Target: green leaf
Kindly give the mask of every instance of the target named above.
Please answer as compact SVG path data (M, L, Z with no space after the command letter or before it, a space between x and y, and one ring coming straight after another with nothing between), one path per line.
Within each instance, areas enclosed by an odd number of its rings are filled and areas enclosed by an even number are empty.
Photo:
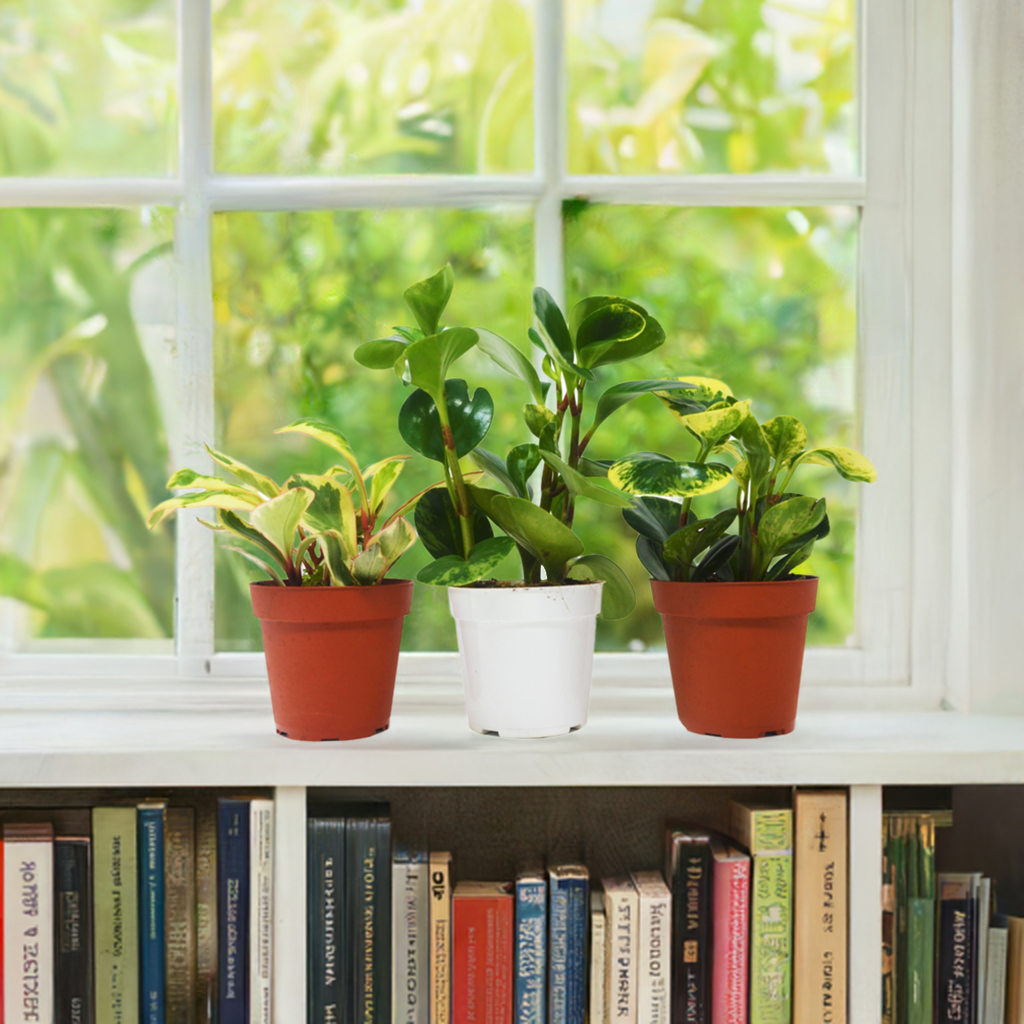
M826 512L826 503L824 498L817 499L807 496L799 496L772 506L764 511L757 528L757 536L763 556L763 560L771 559L788 543L810 532L822 522Z
M771 567L766 575L766 579L773 580L783 578L791 573L808 559L813 551L815 541L811 540L787 557L779 558Z
M362 344L356 348L353 354L356 361L365 367L373 369L393 369L396 363L403 355L410 342L399 338L384 338L370 341Z
M379 544L373 543L358 554L350 563L348 568L354 584L360 586L372 586L381 582L388 568L388 564Z
M399 339L404 339L406 342L411 343L422 339L425 335L421 329L407 326L394 326L394 329Z
M777 416L765 422L761 427L772 457L775 462L774 470L776 474L783 468L789 465L804 449L807 443L807 430L797 418L790 416Z
M266 501L250 512L250 526L259 532L280 551L286 553L289 563L295 540L295 534L301 519L314 499L314 492L306 488L299 488L283 492L277 496Z
M552 343L554 347L542 346L554 358L557 351L569 364L573 360L574 352L569 330L562 313L552 296L543 287L536 287L533 292L533 307L536 318L541 329L541 336Z
M198 473L191 469L186 468L179 470L173 474L166 484L167 489L182 489L186 488L201 489L208 491L221 491L239 496L249 495L253 505L258 504L265 499L254 487L226 481L221 478Z
M361 480L362 477L355 454L346 436L331 424L318 420L304 418L295 421L289 425L277 429L274 433L298 433L312 438L324 444L340 454L348 465L354 476Z
M510 494L525 497L532 496L525 492L520 492L518 485L510 475L505 461L495 454L485 449L477 447L469 456L470 460L479 468L487 473L504 486Z
M544 369L547 374L554 379L558 376L556 367L570 378L574 377L586 380L591 382L597 380L591 370L577 365L565 357L551 341L541 336L531 327L527 332L534 344L547 353L547 358L544 362ZM548 366L549 359L552 365Z
M523 406L524 421L532 434L539 438L545 429L556 422L556 416L553 411L540 404L533 405L528 404Z
M578 467L579 471L585 476L593 478L607 478L609 470L614 463L613 460L594 460L583 457L579 460Z
M478 334L470 328L456 327L424 338L408 346L396 364L396 372L400 377L404 377L404 367L408 366L409 380L414 387L423 389L436 401L440 399L449 367L459 358L477 344Z
M351 585L355 583L350 567L359 554L358 546L350 545L348 537L338 530L329 530L320 535L320 542L331 577L332 585Z
M380 547L386 560L388 569L417 541L417 534L412 525L403 517L399 517L391 522L388 526L376 534L375 541Z
M527 384L536 402L542 404L544 400L544 390L536 369L530 359L514 345L499 335L477 327L478 347L500 367L510 374L519 378Z
M557 518L524 499L507 496L470 485L468 489L473 499L495 524L542 563L549 579L556 581L563 579L567 562L583 553L583 542Z
M233 545L223 545L220 550L230 551L239 555L254 564L274 580L277 584L285 586L285 581L275 567L268 562L241 548Z
M506 461L508 472L515 486L512 493L528 499L532 497L532 490L528 482L540 463L542 453L539 446L531 443L525 443L515 447L510 451Z
M585 366L595 366L608 350L620 343L636 337L643 331L646 322L643 316L621 303L612 303L597 309L581 322L575 338L575 342L581 364Z
M662 543L671 535L679 529L679 521L681 513L681 504L671 499L653 496L635 497L629 509L624 509L622 514L625 522L639 534Z
M251 510L264 499L253 500L252 492L243 492L218 490L194 492L167 499L154 507L150 513L147 522L148 529L153 529L178 510L186 508L208 507L221 509L242 510Z
M722 403L703 412L676 415L688 428L706 444L719 443L721 439L735 433L750 414L750 404L748 400L730 405Z
M694 565L697 555L714 545L735 520L738 513L736 509L728 509L709 519L695 520L678 529L665 540L663 549L665 560L690 570Z
M609 471L608 478L613 485L629 494L691 497L714 492L727 485L732 479L731 471L725 466L715 463L699 464L678 462L658 453L642 452L633 454L614 463Z
M571 493L578 497L583 497L616 507L629 508L632 504L629 498L594 483L586 476L572 468L559 457L547 451L541 451L541 456L560 476Z
M660 393L682 390L693 390L694 385L687 381L659 380L650 379L625 382L612 386L601 395L596 406L594 421L590 429L591 434L602 423L616 411L635 399L645 394Z
M370 506L372 511L375 516L384 505L391 489L401 473L409 456L394 456L366 468L365 475L371 485Z
M511 537L503 536L489 538L478 542L470 551L468 559L464 559L456 555L448 555L431 562L418 573L417 580L422 583L439 586L459 586L469 584L493 574L500 564L515 548L515 544Z
M567 575L568 579L603 581L601 610L599 615L604 619L615 619L623 617L631 613L635 607L636 601L635 591L628 577L616 563L603 554L586 554L571 563Z
M754 416L749 413L733 431L745 454L754 495L764 493L767 480L771 470L770 457L770 448L760 426ZM733 409L745 405L749 408L749 403L738 403Z
M704 411L732 397L732 391L724 381L712 378L688 374L677 379L685 380L695 386L691 389L683 392L672 392L658 393L656 397L678 418Z
M620 341L605 352L591 365L596 366L637 358L648 353L661 346L665 340L665 333L659 322L641 305L624 298L615 296L593 296L582 300L575 305L570 313L569 324L570 330L575 337L582 323L598 309L611 304L617 304L625 306L641 316L645 321L643 330L636 336Z
M216 515L221 528L247 541L260 549L279 563L286 572L291 571L291 550L290 545L287 552L280 549L259 531L251 526L232 511L220 509Z
M662 543L647 536L641 535L636 538L636 550L639 561L648 572L652 578L663 581L672 581L672 573L664 559Z
M451 296L454 284L454 274L450 263L446 263L444 267L434 275L407 288L403 296L407 305L414 315L425 336L435 335L438 331L441 316Z
M833 466L846 480L858 482L874 482L878 475L871 462L859 452L845 447L827 447L814 449L805 452L794 460L793 466L807 463Z
M308 489L314 497L300 519L302 524L309 532L320 533L331 530L339 530L345 538L348 548L357 549L357 531L356 514L350 492L333 478L308 474L295 474L288 482L290 486Z
M722 537L713 545L704 558L692 573L690 578L692 582L700 582L707 579L725 566L740 543L740 538L734 534Z
M204 445L208 453L214 461L230 472L244 483L254 488L266 497L272 497L280 493L280 488L274 481L237 460L212 448L208 445Z
M457 456L461 458L469 454L485 437L491 425L494 409L490 394L483 388L478 388L470 399L466 380L450 378L445 385L445 400ZM435 399L423 389L418 389L411 394L400 409L398 423L401 436L414 450L428 458L441 463L445 462L445 453L442 426Z
M463 546L460 523L449 493L446 488L436 488L426 492L420 499L414 514L415 527L421 541L432 557L440 558L450 554L462 558ZM474 537L478 542L494 535L491 525L481 509L473 505L472 518Z

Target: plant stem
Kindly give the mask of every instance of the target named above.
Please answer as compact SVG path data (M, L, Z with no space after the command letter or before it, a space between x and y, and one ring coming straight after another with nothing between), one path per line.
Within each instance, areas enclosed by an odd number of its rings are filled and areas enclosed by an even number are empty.
M688 518L692 500L692 496L686 496L682 504L679 520L679 527L680 529L686 526L688 522ZM711 449L702 443L697 457L693 462L698 465L703 465L706 461Z
M441 425L445 456L445 472L449 493L459 519L464 551L464 556L467 560L475 541L472 520L472 508L464 480L462 476L451 427L444 392L442 388L441 401L436 404Z

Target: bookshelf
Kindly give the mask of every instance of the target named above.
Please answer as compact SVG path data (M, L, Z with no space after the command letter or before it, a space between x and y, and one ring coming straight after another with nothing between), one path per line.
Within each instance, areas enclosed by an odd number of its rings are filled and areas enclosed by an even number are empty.
M264 680L8 680L0 693L0 783L9 803L45 803L48 790L80 790L84 798L109 791L193 787L274 792L277 809L275 882L274 1003L277 1024L291 1022L305 999L305 833L307 797L385 798L391 802L396 829L426 830L431 844L456 849L468 870L495 870L522 845L581 851L601 870L627 857L629 867L658 866L661 819L670 814L719 824L728 797L772 796L793 785L850 786L850 1024L878 1024L880 1000L880 861L883 788L935 785L970 787L972 807L1008 784L1024 784L1024 718L932 712L801 712L795 733L762 741L734 741L690 735L677 723L670 689L656 685L595 688L589 724L579 733L559 739L502 741L469 732L458 685L410 684L399 687L390 731L378 737L341 744L301 744L276 736ZM995 831L990 840L1007 860L1009 840Z

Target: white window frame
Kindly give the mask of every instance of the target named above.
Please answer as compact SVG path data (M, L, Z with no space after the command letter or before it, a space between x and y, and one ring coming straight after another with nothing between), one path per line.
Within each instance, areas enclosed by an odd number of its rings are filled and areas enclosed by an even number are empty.
M945 494L949 452L951 235L951 80L952 16L950 0L859 0L860 175L807 174L636 176L571 176L566 173L564 29L561 0L535 0L535 173L517 176L227 176L213 171L211 0L179 0L180 172L173 179L0 179L0 207L176 205L177 324L180 421L185 462L200 470L211 470L202 444L214 435L213 334L211 251L212 216L221 211L515 205L535 208L535 276L561 303L564 299L562 200L581 196L595 202L685 206L854 205L862 209L858 337L863 449L879 467L879 483L862 489L856 556L857 646L807 650L804 707L941 707L948 685L951 527ZM177 534L176 655L0 654L0 676L137 677L250 677L264 673L262 655L215 653L213 536L182 513ZM594 676L609 685L667 683L667 660L660 654L598 654ZM456 681L458 655L406 653L401 656L400 679L407 682Z

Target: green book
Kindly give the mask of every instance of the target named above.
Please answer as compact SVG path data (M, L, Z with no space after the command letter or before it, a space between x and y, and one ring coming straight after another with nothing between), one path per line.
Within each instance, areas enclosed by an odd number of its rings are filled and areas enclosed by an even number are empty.
M136 810L134 806L118 807L95 807L92 813L93 846L94 950L96 1024L139 1024L139 979L138 904Z
M934 863L935 850L934 821L929 815L917 816L914 822L914 838L910 847L912 864L908 865L906 1002L905 1024L933 1024L934 985L936 889Z
M749 1024L790 1024L792 990L793 849L793 814L792 809L743 804L731 801L729 805L730 830L735 838L746 847L751 855L752 888L750 910L750 947Z

